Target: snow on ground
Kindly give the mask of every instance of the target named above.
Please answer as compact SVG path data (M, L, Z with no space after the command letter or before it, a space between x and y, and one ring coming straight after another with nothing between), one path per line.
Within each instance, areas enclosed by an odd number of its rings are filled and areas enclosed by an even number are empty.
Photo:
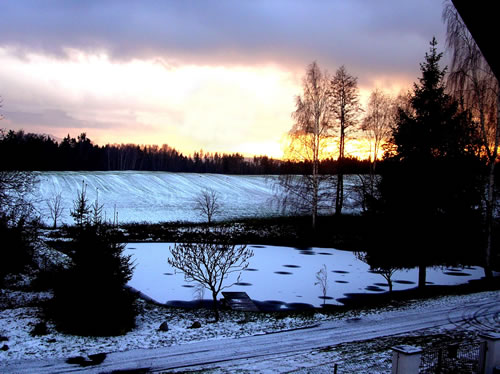
M58 333L52 324L48 324L49 334L42 336L31 336L34 325L41 321L41 307L32 305L35 299L45 299L47 295L29 293L29 298L20 292L7 293L2 298L18 300L14 305L10 304L8 309L0 310L0 335L9 339L0 344L0 348L5 343L8 347L7 351L0 350L0 361L33 358L47 358L81 356L103 352L121 351L139 348L155 348L203 340L227 338L261 334L312 325L322 317L280 318L266 313L246 315L242 313L228 311L222 313L221 322L213 323L212 311L202 309L198 310L185 310L158 306L137 300L141 311L136 320L136 328L124 336L110 337L82 337ZM159 326L165 320L168 324L169 332L159 332ZM189 328L196 321L200 321L203 326L197 330Z
M64 210L59 223L73 224L70 214L75 199L84 182L86 186L87 194L90 203L94 202L98 190L99 202L104 204L104 215L111 220L116 209L120 223L136 222L151 222L185 221L198 222L205 220L193 208L195 199L203 189L213 189L219 194L222 213L215 218L219 220L253 217L266 217L281 214L274 198L278 176L249 175L235 175L138 171L75 172L65 171L63 172L38 172L39 180L35 193L34 204L48 225L52 224L46 202L61 192ZM351 185L355 180L347 176L345 185Z
M212 318L211 311L202 309L196 310L188 310L169 308L138 301L141 311L136 321L137 327L124 336L112 337L83 337L57 333L52 325L48 323L48 334L43 336L34 336L30 334L35 324L41 320L39 301L51 296L47 293L27 293L16 291L5 291L0 296L0 335L4 341L0 341L0 347L9 346L0 350L0 366L12 360L36 358L63 358L88 355L97 353L162 347L212 339L235 338L310 326L329 320L344 320L368 315L375 320L406 313L416 310L427 310L451 303L468 304L484 298L498 299L498 292L485 292L461 296L449 296L433 299L413 302L403 307L388 307L383 310L349 311L341 314L327 315L319 313L284 317L276 314L258 313L247 313L223 311L221 323L208 323ZM320 373L323 365L331 369L332 362L356 362L356 356L361 366L366 366L366 355L371 353L371 362L382 367L389 365L391 342L384 342L382 350L372 341L369 346L350 342L351 346L341 345L337 348L311 352L283 355L271 358L249 361L241 360L219 368L215 365L202 368L206 370L212 369L214 373L238 372L281 372L316 366ZM168 323L169 331L163 333L157 329L164 320ZM194 321L200 321L202 325L198 330L189 328ZM439 329L430 333L444 332Z
M61 192L64 209L61 219L62 223L73 224L70 212L78 192L82 187L85 182L88 199L92 204L98 191L99 202L104 204L105 217L112 219L115 207L121 223L131 222L200 221L204 219L193 209L195 197L204 189L213 189L219 193L223 213L216 218L221 219L242 217L269 216L278 213L277 207L272 205L273 187L277 176L241 176L214 174L122 171L96 172L65 172L39 172L39 182L36 193L35 204L44 217L49 217L46 200Z
M266 301L271 300L276 304L281 303L281 308L286 310L288 303L304 303L320 307L323 302L321 289L317 283L316 272L325 265L327 270L327 282L326 303L340 305L338 300L351 293L367 294L387 293L388 287L383 277L379 274L369 273L369 265L359 260L353 252L324 248L310 248L303 250L280 246L248 245L255 255L249 259L249 271L243 271L238 281L239 272L228 276L226 284L236 283L227 290L235 292L246 292L253 300ZM135 266L129 285L158 301L163 303L175 300L190 301L196 298L198 288L193 284L187 284L182 274L168 264L167 259L171 256L170 249L173 243L129 243L124 253L131 256ZM436 267L427 269L427 282L438 285L466 284L469 280L482 278L484 271L481 267L454 268L444 268ZM418 281L418 268L396 271L392 278L394 291L414 288ZM205 296L209 295L209 290L205 290Z

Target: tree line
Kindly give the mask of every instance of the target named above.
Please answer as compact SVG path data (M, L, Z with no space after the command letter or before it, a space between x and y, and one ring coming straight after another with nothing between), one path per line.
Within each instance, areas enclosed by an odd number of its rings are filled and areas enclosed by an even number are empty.
M80 134L77 138L73 138L68 135L59 143L49 136L18 131L9 130L0 132L0 170L35 171L98 171L121 170L187 172L249 175L282 174L296 174L307 173L309 169L309 164L307 160L290 160L284 161L271 158L267 156L255 156L251 158L246 158L238 153L212 153L200 151L187 156L165 144L161 146L150 145L121 144L100 146L93 143L85 133ZM359 160L355 158L347 158L346 165L349 173L362 173L368 171L369 164L367 160ZM328 157L320 162L320 173L324 174L333 173L337 170L337 160Z

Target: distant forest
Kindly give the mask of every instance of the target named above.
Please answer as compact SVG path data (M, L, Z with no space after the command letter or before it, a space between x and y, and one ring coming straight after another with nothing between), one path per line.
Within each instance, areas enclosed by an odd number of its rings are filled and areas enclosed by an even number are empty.
M186 156L166 144L160 147L155 145L115 144L102 146L96 145L83 133L76 138L66 137L59 143L49 136L10 130L0 133L0 170L39 171L105 171L124 170L186 172L253 175L251 174L309 174L311 169L310 162L297 162L277 160L266 156L256 156L252 158L246 158L238 153L227 154L221 153L196 152L191 156ZM345 158L342 163L343 174L361 174L368 173L370 165L369 160L361 160L354 158ZM320 162L320 174L336 174L339 170L339 165L336 159L325 159Z

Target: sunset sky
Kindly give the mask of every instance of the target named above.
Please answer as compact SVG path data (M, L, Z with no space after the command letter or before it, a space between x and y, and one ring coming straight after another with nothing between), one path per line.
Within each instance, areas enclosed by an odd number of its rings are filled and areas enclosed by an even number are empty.
M116 143L167 144L187 154L197 150L282 156L281 144L284 136L291 127L295 96L301 93L301 80L307 65L316 59L321 68L333 73L341 65L345 65L349 73L357 77L363 101L376 86L394 93L410 87L419 75L419 67L434 35L443 51L445 43L445 27L441 20L442 0L306 0L132 1L124 0L106 1L18 0L2 2L2 21L0 25L0 94L2 102L0 127L47 134L62 138L69 133L74 138L83 131L97 144Z

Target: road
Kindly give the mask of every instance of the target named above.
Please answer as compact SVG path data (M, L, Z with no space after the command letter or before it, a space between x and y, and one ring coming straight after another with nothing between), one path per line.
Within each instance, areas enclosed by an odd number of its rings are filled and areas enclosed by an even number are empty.
M224 339L199 342L149 350L137 350L111 353L107 355L103 362L97 365L83 367L79 365L66 363L64 359L23 361L13 362L1 369L5 373L71 373L76 372L99 373L110 373L114 371L146 369L155 372L184 368L197 367L216 363L222 365L238 360L257 358L261 360L266 357L274 357L281 354L298 354L333 345L417 331L423 329L438 327L472 329L482 332L500 332L500 292L493 298L483 298L463 306L459 301L448 302L433 308L398 311L388 311L356 319L324 322L310 328L234 339Z

